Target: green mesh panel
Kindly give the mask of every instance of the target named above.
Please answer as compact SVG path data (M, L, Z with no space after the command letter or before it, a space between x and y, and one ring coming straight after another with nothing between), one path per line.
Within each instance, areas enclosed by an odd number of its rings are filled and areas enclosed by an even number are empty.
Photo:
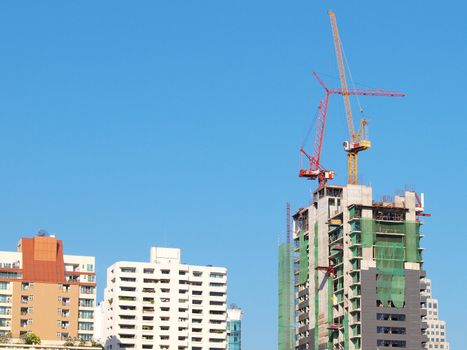
M356 208L354 207L353 207L349 209L349 214L351 220L355 215Z
M360 242L359 237L357 233L353 232L352 234L351 232L351 242L353 245L361 243Z
M370 248L373 246L375 239L376 235L375 222L373 219L362 218L360 219L361 225L361 244L363 248Z
M404 270L405 254L405 247L402 242L379 241L376 243L375 252L377 275L376 287L378 297L386 307L391 300L395 307L399 308L403 307L405 290L405 274Z
M395 223L381 222L377 222L375 227L376 231L376 232L387 233L397 233L404 234L405 230L404 223Z
M279 298L278 336L278 350L293 350L293 330L292 301L291 296L292 298L291 257L291 253L290 244L284 243L279 246L278 286Z
M348 314L347 311L344 315L343 321L344 333L344 350L348 350L349 348L349 329Z
M315 266L314 273L314 282L315 288L314 286L315 296L314 298L315 314L314 341L315 350L319 350L319 344L318 340L319 332L318 326L319 312L319 289L318 282L319 284L318 275L318 271L316 268L318 265L318 224L319 223L315 222L314 229L314 268Z
M411 221L405 221L405 241L407 258L407 262L420 262L421 260L420 252L419 248L420 244L420 234L419 236L420 223L415 222Z
M333 288L334 290L333 283L334 283L333 278L329 276L327 281L328 285L328 323L329 325L333 323ZM328 330L328 350L333 350L333 336L334 332L332 330Z
M308 240L305 240L304 233L305 232L301 231L299 237L299 252L300 256L299 267L299 283L302 284L306 283L307 279L308 279L309 269L308 248Z

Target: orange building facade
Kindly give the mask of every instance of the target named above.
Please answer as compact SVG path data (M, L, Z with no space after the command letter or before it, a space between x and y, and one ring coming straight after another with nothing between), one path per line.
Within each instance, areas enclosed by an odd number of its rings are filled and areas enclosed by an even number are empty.
M40 337L43 343L61 344L69 337L89 341L94 338L94 310L96 306L96 289L95 258L88 256L72 256L63 254L63 242L52 236L41 235L30 238L23 238L18 242L17 252L0 252L0 335L11 332L13 338L18 338L28 333L35 333Z

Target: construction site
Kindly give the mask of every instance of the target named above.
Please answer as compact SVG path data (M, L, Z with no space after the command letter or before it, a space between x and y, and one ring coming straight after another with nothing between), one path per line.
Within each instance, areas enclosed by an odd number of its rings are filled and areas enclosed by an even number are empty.
M318 107L314 144L311 152L307 152L303 146L299 151L303 162L298 176L309 181L315 189L312 193L311 204L293 211L287 206L286 241L279 246L278 282L279 302L278 329L278 350L368 350L392 348L415 350L437 348L431 347L427 320L427 294L426 273L423 267L423 249L421 245L423 218L431 215L424 212L424 195L409 189L393 197L376 200L371 186L359 184L358 167L358 156L360 152L370 149L372 144L368 137L366 120L363 116L355 129L350 97L366 96L403 97L405 93L389 90L348 88L346 75L347 69L343 56L341 40L335 14L331 10L329 14L340 82L340 88L329 88L317 74L313 73L326 92ZM349 138L343 144L347 157L347 185L338 185L331 183L335 176L334 171L322 165L321 160L330 95L342 96ZM447 342L439 349L449 349Z

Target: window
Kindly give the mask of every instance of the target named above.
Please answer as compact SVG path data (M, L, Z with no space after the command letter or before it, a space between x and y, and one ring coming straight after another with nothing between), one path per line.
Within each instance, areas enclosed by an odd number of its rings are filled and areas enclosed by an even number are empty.
M87 264L87 271L89 272L93 272L94 268L92 264Z
M95 287L85 286L81 286L80 292L83 294L94 294L95 292Z
M154 273L154 269L152 268L144 268L143 271L144 274L152 274Z
M79 299L79 306L86 307L93 307L94 305L94 300L92 299Z
M212 273L210 273L210 277L213 278L224 278L225 276L226 275L222 273L218 273L214 272Z
M128 277L120 277L120 280L123 282L136 282L136 278ZM144 282L147 282L145 279Z
M80 329L84 331L92 331L94 330L94 326L92 322L79 322L78 325L78 329Z
M79 311L79 318L84 319L92 319L93 317L93 311Z
M376 316L377 320L384 320L401 321L405 321L406 317L405 314L397 314L381 313L377 313Z
M212 287L224 287L225 285L225 283L217 283L211 282L209 285Z
M78 338L81 340L86 341L91 341L92 339L92 334L79 334Z
M406 348L406 341L400 340L388 340L384 339L386 340L377 340L377 346L380 347Z
M0 290L5 290L9 289L9 282L0 282Z
M121 267L121 272L124 273L134 273L136 272L136 268L134 267Z
M406 328L398 327L379 326L377 328L377 333L388 334L406 334Z

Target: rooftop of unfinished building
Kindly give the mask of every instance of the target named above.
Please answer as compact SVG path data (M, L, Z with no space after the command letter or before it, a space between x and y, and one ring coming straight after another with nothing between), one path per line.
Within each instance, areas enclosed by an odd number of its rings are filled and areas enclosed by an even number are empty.
M407 209L407 208L412 206L407 204L407 197L412 197L409 201L410 203L415 202L412 196L417 194L411 190L407 190L402 193L393 196L383 195L380 200L372 199L372 206L374 207ZM339 192L346 188L346 189L356 191L360 190L371 191L372 186L364 184L331 185L327 183L325 186L318 188L313 191L313 197L319 196L320 199L324 196L334 196L338 197ZM300 208L296 214L297 214L304 208ZM353 206L355 204L351 204L349 207ZM328 189L330 193L327 192Z

